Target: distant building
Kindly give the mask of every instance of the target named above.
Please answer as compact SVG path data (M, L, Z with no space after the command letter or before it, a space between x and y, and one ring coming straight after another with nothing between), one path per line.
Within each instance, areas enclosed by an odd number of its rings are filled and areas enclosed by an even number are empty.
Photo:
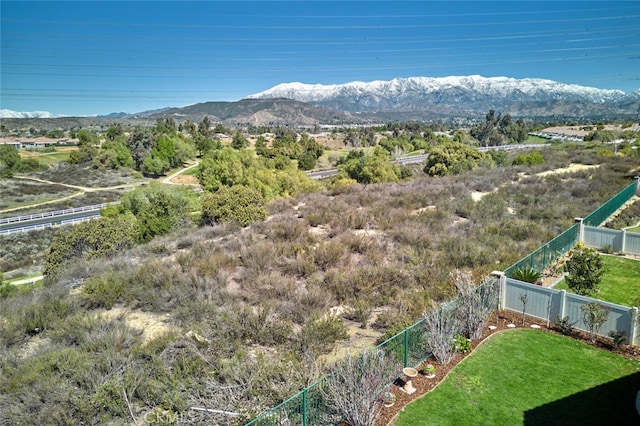
M0 145L4 144L13 145L20 149L43 149L50 146L74 146L78 145L78 140L69 138L56 139L52 139L41 137L37 138L0 138Z

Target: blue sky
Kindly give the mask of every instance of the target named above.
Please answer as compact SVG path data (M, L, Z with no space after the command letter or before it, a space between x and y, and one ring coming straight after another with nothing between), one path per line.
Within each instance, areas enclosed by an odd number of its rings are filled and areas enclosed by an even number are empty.
M470 75L546 78L572 84L628 91L640 89L640 1L528 1L444 1L253 1L179 1L38 2L1 0L1 59L0 108L21 111L43 110L66 115L89 115L139 111L211 101L234 101L285 82L336 84L354 81L390 80L396 77Z

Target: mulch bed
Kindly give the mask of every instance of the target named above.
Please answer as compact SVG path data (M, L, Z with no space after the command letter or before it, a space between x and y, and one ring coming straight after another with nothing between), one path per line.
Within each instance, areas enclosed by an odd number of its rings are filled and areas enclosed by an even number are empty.
M404 375L396 381L389 390L395 394L397 399L393 407L383 407L381 416L377 423L378 426L392 425L399 413L410 403L426 394L439 385L454 367L471 353L464 354L458 353L449 365L441 365L433 359L426 360L424 364L431 363L436 367L436 377L430 380L421 374L411 379L413 387L417 389L411 396L400 389L404 384ZM516 324L516 329L529 328L533 325L538 325L542 331L558 334L563 334L552 323L548 329L546 322L526 317L523 325L522 315L509 312L500 312L496 320L495 314L489 324L497 327L494 331L486 327L483 336L479 339L472 340L472 352L486 339L492 335L502 331L509 330L508 324ZM586 333L577 331L571 336L590 345L613 352L632 359L640 360L640 348L635 348L625 345L615 349L611 339L599 338L593 344Z

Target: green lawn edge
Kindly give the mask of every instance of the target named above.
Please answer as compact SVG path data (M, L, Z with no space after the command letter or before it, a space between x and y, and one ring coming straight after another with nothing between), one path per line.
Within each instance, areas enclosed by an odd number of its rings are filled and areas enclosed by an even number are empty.
M536 330L516 330L499 333L488 340L452 370L451 374L434 390L405 408L396 421L396 426L437 425L486 425L599 424L640 424L640 418L635 408L635 400L640 384L640 361L629 359L588 345L570 338Z

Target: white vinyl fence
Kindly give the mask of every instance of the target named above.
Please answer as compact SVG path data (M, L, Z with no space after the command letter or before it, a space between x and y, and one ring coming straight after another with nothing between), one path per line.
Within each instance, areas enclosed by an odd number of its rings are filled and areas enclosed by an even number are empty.
M605 228L588 226L584 226L582 236L582 240L587 247L601 249L609 247L615 252L620 252L635 255L640 255L640 233L628 232L624 230L617 230Z
M501 287L500 294L500 308L513 312L522 313L524 309L526 315L545 321L549 324L556 323L559 318L569 317L575 328L587 332L583 319L583 313L580 307L592 302L596 302L608 309L609 313L606 321L598 331L598 335L608 337L611 331L623 331L627 335L629 344L640 347L640 329L638 325L638 308L624 306L569 293L564 290L557 290L536 285L509 278L503 275L497 274L500 278Z

